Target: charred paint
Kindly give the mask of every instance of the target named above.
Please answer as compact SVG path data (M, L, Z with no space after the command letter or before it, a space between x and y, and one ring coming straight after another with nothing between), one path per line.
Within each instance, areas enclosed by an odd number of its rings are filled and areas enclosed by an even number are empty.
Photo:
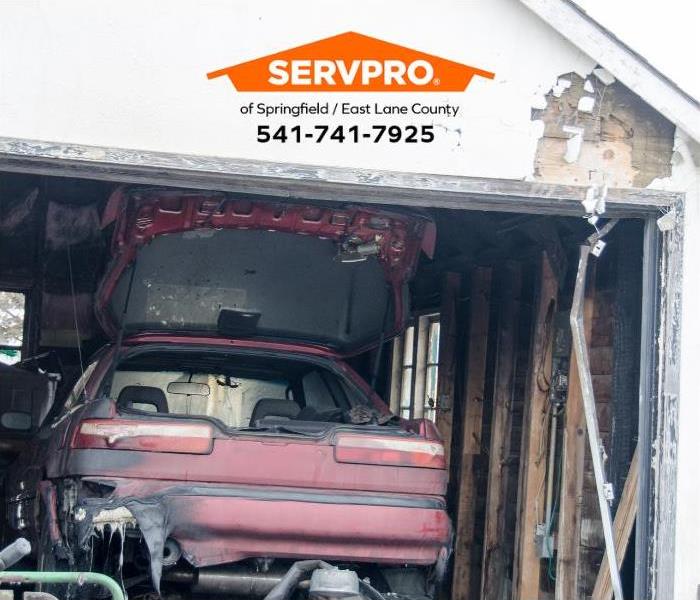
M86 515L80 521L79 545L86 549L92 537L108 523L115 529L136 522L149 549L153 581L157 584L161 578L163 549L167 538L174 538L182 549L184 557L195 567L205 567L261 556L283 558L324 558L330 560L390 564L394 563L428 565L436 563L442 549L449 545L451 526L444 508L434 507L417 508L385 504L365 504L314 502L310 493L307 501L277 500L241 497L240 489L217 486L170 486L153 482L144 482L142 496L119 497L121 492L135 493L140 486L132 480L122 489L118 486L113 495L106 499L84 498L79 505Z

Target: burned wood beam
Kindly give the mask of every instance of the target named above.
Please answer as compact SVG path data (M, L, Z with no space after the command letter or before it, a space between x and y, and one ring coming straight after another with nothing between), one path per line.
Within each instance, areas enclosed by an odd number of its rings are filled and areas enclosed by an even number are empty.
M518 493L516 544L514 562L513 600L533 600L539 598L540 582L540 561L535 542L536 526L543 521L544 492L546 472L546 453L543 448L543 441L546 437L546 417L548 410L548 389L551 378L553 321L556 312L558 284L546 253L542 252L541 262L530 356L530 362L523 427Z
M504 544L506 536L506 515L508 483L508 465L511 449L512 405L515 383L519 314L521 309L520 298L522 283L521 264L510 262L500 272L499 283L501 302L498 315L498 330L491 430L485 519L481 590L481 600L500 600L505 597L508 556Z
M454 567L452 593L453 600L468 600L472 595L472 587L480 584L474 581L475 571L479 566L481 557L475 555L474 538L477 489L474 473L475 457L483 452L481 443L490 309L491 283L491 268L475 268L471 276L470 297L469 334L463 400L464 404L459 489L458 493Z
M436 425L444 442L446 466L448 474L450 470L450 460L452 440L456 364L457 316L461 277L458 273L447 272L444 277L440 312L440 328L438 378L438 398L436 410Z
M583 483L585 466L586 438L586 427L581 388L575 355L572 349L569 365L569 376L563 437L559 520L558 525L557 563L556 572L555 600L565 600L578 597L579 553ZM591 341L595 295L593 283L588 286L584 306L585 335L589 346ZM595 277L590 275L591 282L595 281Z

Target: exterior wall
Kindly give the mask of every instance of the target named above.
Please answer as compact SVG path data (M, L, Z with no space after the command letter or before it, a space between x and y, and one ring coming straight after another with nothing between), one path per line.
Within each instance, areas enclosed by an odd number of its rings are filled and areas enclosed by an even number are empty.
M134 149L311 164L518 179L532 177L537 140L542 135L542 123L531 121L531 107L544 105L544 97L561 74L575 72L585 77L596 65L516 0L435 1L427 4L418 0L378 3L367 0L331 3L317 0L289 3L237 3L220 0L194 3L144 3L137 0L99 4L83 0L67 3L40 1L2 3L0 13L0 136ZM494 80L475 77L465 93L389 93L377 94L237 93L226 77L208 80L205 73L347 31L354 31L496 73ZM438 117L419 120L437 125L434 144L262 144L255 142L256 124L312 125L329 120L316 116L268 120L241 116L239 108L249 102L339 101L408 104L415 102L459 104L461 113L455 118ZM333 123L372 125L389 119L373 116L331 119ZM417 120L412 116L392 119L391 123L409 123ZM444 15L436 24L434 15Z
M596 65L516 0L472 0L468 2L403 0L380 4L366 0L353 2L237 3L215 0L193 4L125 2L97 3L84 0L66 3L35 0L31 2L7 2L0 6L0 136L110 147L280 162L537 181L586 186L653 187L686 193L680 393L673 406L678 408L671 459L677 450L676 530L669 548L675 547L672 581L678 599L695 597L699 580L695 564L700 553L700 514L693 506L700 494L700 478L692 471L699 444L700 403L693 401L697 385L693 377L700 350L700 315L694 305L700 293L700 150L678 133L673 147L673 127ZM464 93L378 94L362 99L359 94L237 93L226 78L207 80L207 72L340 33L352 30L496 73L495 80L476 78ZM255 141L256 124L315 125L319 117L251 118L241 115L240 106L249 102L296 103L304 101L375 102L385 103L450 103L460 106L459 116L421 118L439 129L434 144L260 144ZM379 117L335 117L333 123L371 125L386 119ZM412 123L415 117L393 117L391 123ZM435 15L444 15L436 26Z

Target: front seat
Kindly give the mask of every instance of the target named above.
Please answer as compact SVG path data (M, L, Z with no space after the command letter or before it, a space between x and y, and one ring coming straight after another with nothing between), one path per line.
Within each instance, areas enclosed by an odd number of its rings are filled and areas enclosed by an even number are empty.
M250 421L250 426L253 427L260 420L266 417L271 416L282 417L292 419L298 415L300 408L298 404L292 400L275 398L262 398L258 400L253 409Z
M157 413L169 413L167 399L162 389L156 387L148 386L131 385L123 388L120 393L117 402L117 407L122 408L133 409L135 404L139 405L144 404L154 406Z

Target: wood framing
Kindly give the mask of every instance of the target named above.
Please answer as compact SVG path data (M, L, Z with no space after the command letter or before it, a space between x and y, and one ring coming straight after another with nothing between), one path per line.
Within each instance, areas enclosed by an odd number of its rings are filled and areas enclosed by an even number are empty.
M475 556L474 540L475 514L477 491L474 475L474 457L481 453L481 441L490 309L491 281L491 269L486 267L477 267L472 271L470 291L469 330L463 404L464 402L460 472L458 492L454 568L452 592L452 600L470 600L472 591L474 570L480 562L481 556Z
M481 600L500 600L505 597L506 589L507 567L510 557L505 553L504 542L506 534L506 517L508 481L508 461L510 454L510 444L512 420L512 403L514 394L519 316L521 308L520 299L522 280L521 264L509 262L502 270L499 277L500 301L498 316L498 328L494 387L484 533L484 547L482 567Z
M569 365L569 376L563 437L559 518L557 540L557 556L555 600L568 600L578 597L579 551L583 484L586 450L586 425L581 387L575 354L572 349ZM585 335L589 345L591 339L595 298L595 277L589 273L584 308ZM588 269L595 270L595 262Z
M618 566L622 565L630 540L632 530L636 519L638 502L639 470L638 449L635 450L615 516L613 528ZM601 563L601 567L597 577L593 593L592 600L612 600L613 592L606 554Z
M436 425L444 441L447 470L450 474L450 461L453 425L453 409L455 397L456 355L457 327L457 315L461 280L461 276L457 273L449 272L444 275L441 296L439 353L438 362L438 399L436 409Z
M539 599L540 579L540 562L535 543L536 525L544 520L544 494L546 471L546 438L548 403L548 387L551 377L553 324L557 303L558 284L546 254L542 252L533 328L526 402L524 413L517 516L517 536L514 563L514 600L535 600Z

